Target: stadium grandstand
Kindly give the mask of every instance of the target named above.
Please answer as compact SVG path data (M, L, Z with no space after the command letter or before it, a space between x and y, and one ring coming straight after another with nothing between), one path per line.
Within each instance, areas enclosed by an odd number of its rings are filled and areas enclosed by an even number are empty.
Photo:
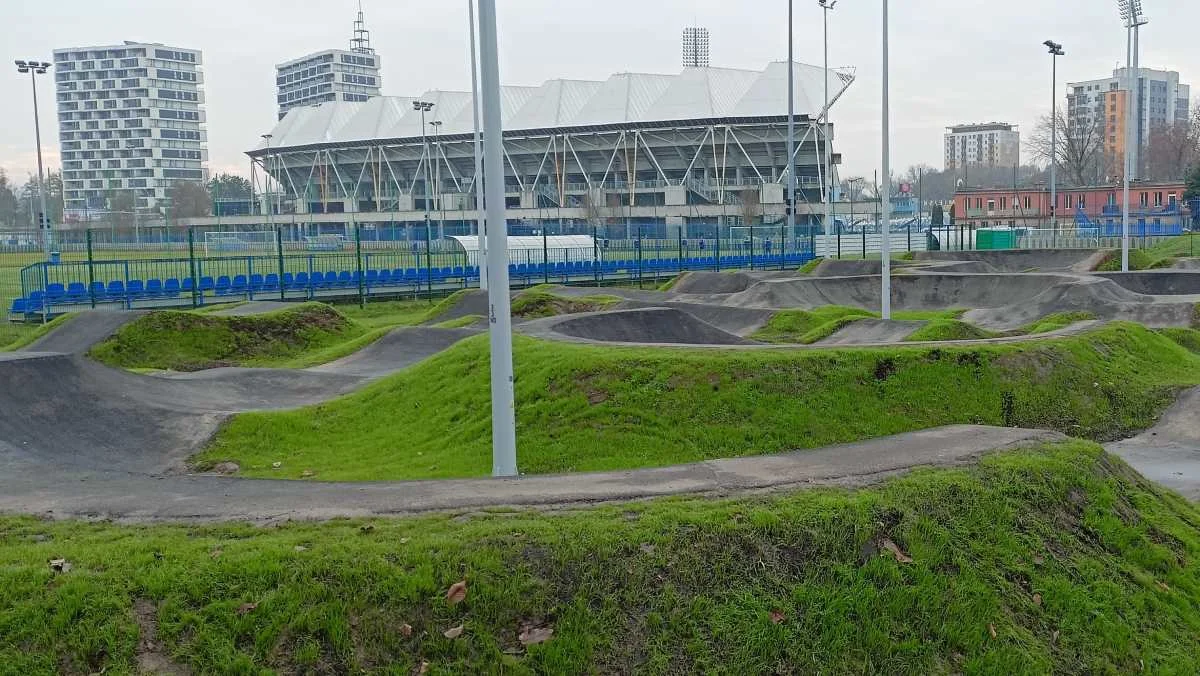
M646 237L707 237L720 225L777 224L786 218L787 63L774 61L761 70L699 67L673 75L618 73L603 81L555 79L538 86L504 86L502 96L508 220L512 234L536 234L546 224L559 234L586 233L599 224L612 238L630 238L629 223L637 223ZM424 239L426 210L430 211L435 239L475 232L473 98L469 92L433 90L416 97L377 97L364 102L332 102L290 110L260 146L249 151L258 197L253 215L222 219L223 226L261 223L268 209L288 222L310 224L323 233L354 223L378 225L380 237L403 240ZM795 65L797 236L820 224L823 212L824 143L833 138L832 125L823 125L824 71L819 66ZM830 100L835 103L855 79L852 70L830 71ZM423 115L414 101L434 104Z

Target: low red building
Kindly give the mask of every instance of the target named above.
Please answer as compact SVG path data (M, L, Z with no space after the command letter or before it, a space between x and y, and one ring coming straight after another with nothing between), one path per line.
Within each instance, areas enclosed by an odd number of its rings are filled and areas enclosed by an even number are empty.
M959 190L954 197L955 223L973 228L992 227L1047 228L1051 223L1050 192L1047 185L1031 188L968 188ZM1064 187L1057 189L1057 213L1060 227L1096 227L1111 226L1114 218L1119 224L1123 208L1123 185L1106 186ZM1147 231L1162 228L1177 230L1187 221L1187 210L1183 202L1185 186L1182 182L1161 183L1135 182L1130 186L1130 213L1135 222L1143 223Z

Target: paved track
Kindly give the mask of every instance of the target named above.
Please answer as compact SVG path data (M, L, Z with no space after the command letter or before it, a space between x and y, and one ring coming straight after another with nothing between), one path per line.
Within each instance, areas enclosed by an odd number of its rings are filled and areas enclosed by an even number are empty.
M1185 391L1165 413L1155 426L1130 439L1107 444L1106 449L1122 458L1145 477L1175 490L1190 500L1200 501L1200 387Z

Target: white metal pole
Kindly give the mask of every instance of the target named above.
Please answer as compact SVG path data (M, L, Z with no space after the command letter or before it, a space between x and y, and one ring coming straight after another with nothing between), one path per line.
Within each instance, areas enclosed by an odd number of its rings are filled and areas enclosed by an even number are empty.
M1126 99L1125 144L1123 176L1122 241L1121 270L1125 272L1129 271L1130 225L1130 176L1133 164L1132 151L1134 103L1132 68L1132 44L1133 28L1131 23L1127 28L1126 77Z
M37 68L31 66L30 70L33 98L35 125L35 136L37 153L39 194L42 217L42 222L38 224L42 231L42 236L44 249L48 258L53 248L53 234L51 221L46 202L46 190L45 186L40 137L40 127L36 83Z
M486 225L484 214L484 199L482 154L479 107L481 102L480 98L478 78L478 63L476 45L476 29L474 0L468 0L470 28L470 38L474 139L473 143L475 176L475 187L477 218L476 234L479 242L478 261L481 289L488 289Z
M786 222L789 236L795 238L795 219L796 191L797 182L795 174L795 136L793 54L793 0L788 0L788 44L787 83L788 109L787 142L788 201ZM751 242L753 240L753 229L750 229Z
M824 57L824 112L825 150L824 157L825 163L826 203L823 233L828 243L828 236L832 234L833 220L833 205L834 183L832 174L831 155L831 145L829 114L829 56L828 33L828 15L833 7L823 5Z
M515 423L515 405L513 383L512 340L507 252L504 185L503 148L495 0L479 0L480 59L486 203L488 230L488 270L491 280L489 287L493 456L493 476L508 477L517 475Z
M1052 238L1057 238L1057 202L1056 179L1057 149L1056 79L1056 67L1057 55L1052 52L1052 107L1051 122L1052 132L1050 178L1050 210Z
M1132 60L1132 70L1130 74L1132 86L1131 96L1134 102L1134 112L1131 122L1135 131L1132 149L1133 161L1131 178L1135 180L1140 179L1143 166L1141 149L1143 140L1142 117L1145 112L1144 102L1141 96L1139 45L1140 28L1142 20L1139 14L1135 19L1133 31Z
M881 315L884 320L891 320L890 240L891 199L890 190L890 126L889 93L889 35L888 0L882 0L882 50L883 54L882 65L882 161L883 185L881 195L882 199L881 248L881 258L882 264Z

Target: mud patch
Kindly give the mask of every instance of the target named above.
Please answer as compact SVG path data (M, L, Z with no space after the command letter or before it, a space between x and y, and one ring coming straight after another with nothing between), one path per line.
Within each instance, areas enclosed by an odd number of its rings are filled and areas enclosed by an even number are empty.
M139 629L139 638L136 655L138 673L171 676L189 676L194 672L188 667L175 663L166 652L164 646L157 636L157 621L158 609L150 599L140 598L133 603L133 613Z

